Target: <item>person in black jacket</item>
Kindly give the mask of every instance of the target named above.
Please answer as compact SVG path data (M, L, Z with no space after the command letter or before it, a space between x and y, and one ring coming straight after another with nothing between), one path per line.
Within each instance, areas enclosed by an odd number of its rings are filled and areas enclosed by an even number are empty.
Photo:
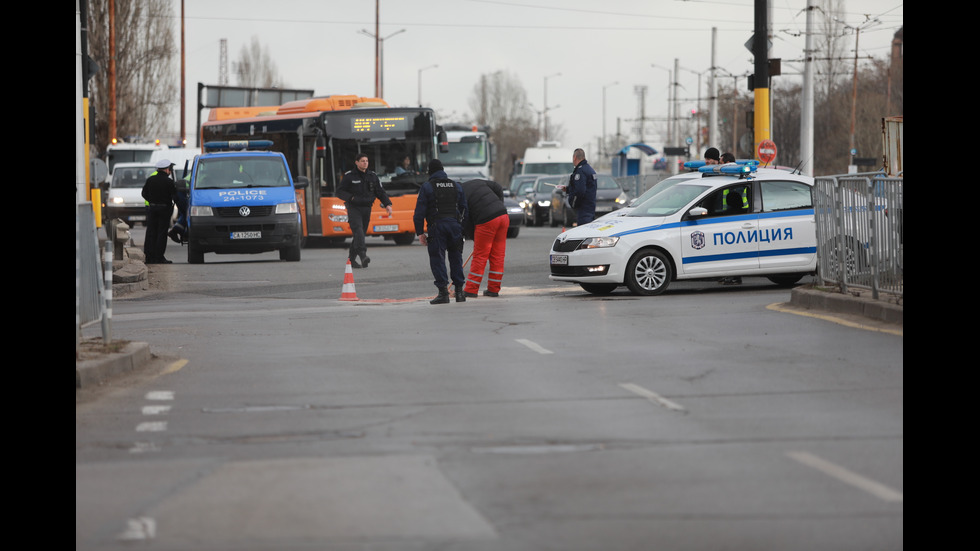
M476 179L462 183L468 207L468 222L464 228L464 235L472 239L474 243L470 268L464 289L465 297L477 297L489 259L489 269L484 296L493 297L499 296L504 269L507 236L510 220L503 199L503 189L496 181Z
M156 171L145 181L141 194L146 203L146 230L144 240L144 251L147 264L168 264L172 262L164 257L167 244L167 236L174 205L177 195L175 183L171 175L174 164L167 159L163 159L156 163Z
M431 269L438 294L430 303L435 304L450 303L448 287L450 279L454 285L456 302L465 302L465 295L462 289L465 281L462 258L463 240L462 224L467 218L467 204L462 186L448 177L440 160L432 158L428 165L429 179L420 188L413 217L415 229L422 245L426 245ZM450 270L448 275L446 269L446 259L448 255Z
M368 170L369 159L367 154L361 153L355 157L355 169L345 173L338 187L337 197L345 202L349 225L352 233L352 239L349 251L349 257L352 268L367 268L370 260L366 253L365 235L370 219L372 207L377 198L385 208L389 217L392 213L392 203L375 172ZM362 259L360 264L357 259L358 255Z

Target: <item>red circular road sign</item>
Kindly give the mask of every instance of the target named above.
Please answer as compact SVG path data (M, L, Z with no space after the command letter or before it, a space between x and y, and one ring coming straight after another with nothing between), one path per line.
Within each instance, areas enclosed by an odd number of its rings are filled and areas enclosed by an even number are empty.
M777 150L776 144L772 140L766 139L761 141L758 145L757 153L759 160L765 163L771 163L776 156Z

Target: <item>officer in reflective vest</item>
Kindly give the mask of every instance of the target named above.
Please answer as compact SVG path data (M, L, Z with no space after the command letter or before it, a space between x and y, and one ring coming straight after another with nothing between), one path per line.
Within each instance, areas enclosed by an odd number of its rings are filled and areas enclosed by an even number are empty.
M448 287L450 278L454 286L456 302L465 302L465 295L463 289L465 278L462 266L462 252L463 246L462 223L467 218L467 205L462 186L448 177L439 159L432 159L428 166L429 179L420 189L413 218L416 233L419 237L422 244L427 246L430 264L438 294L430 303L435 304L442 304L450 302ZM446 259L448 255L450 269L448 275L446 269Z

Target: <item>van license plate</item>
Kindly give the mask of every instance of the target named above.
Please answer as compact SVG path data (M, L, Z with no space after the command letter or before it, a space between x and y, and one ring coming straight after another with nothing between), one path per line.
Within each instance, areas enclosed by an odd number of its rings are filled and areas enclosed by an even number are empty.
M393 232L398 230L398 225L376 225L372 228L374 232Z
M146 218L145 215L133 215L129 217L130 220L135 221L145 221Z
M243 232L231 232L231 239L235 240L238 239L257 239L261 238L261 231L247 231Z
M550 264L555 265L568 265L568 255L554 255L554 254L550 256Z

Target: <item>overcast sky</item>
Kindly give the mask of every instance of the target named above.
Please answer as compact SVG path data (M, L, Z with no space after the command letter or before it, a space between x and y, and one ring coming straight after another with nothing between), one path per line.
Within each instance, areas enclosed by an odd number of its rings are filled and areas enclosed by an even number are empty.
M707 74L714 53L717 65L738 76L753 72L752 56L745 46L754 32L753 0L380 0L380 34L383 40L383 97L392 105L418 105L420 86L422 103L435 109L441 122L470 122L469 100L481 75L503 70L511 72L524 87L535 110L540 111L547 105L549 119L563 126L563 145L593 151L603 130L603 91L605 87L606 133L615 134L617 125L628 140L635 141L640 104L636 88L644 85L646 118L663 120L666 116L669 75L677 59L682 112L697 106L699 73L703 73L701 97L708 95ZM220 40L226 39L229 74L241 51L256 36L272 58L286 87L315 90L316 95L347 94L374 96L376 0L184 0L188 129L195 128L197 83L219 84ZM842 0L846 24L860 28L859 56L887 57L893 35L903 24L902 0ZM781 79L801 80L803 56L806 0L771 0L774 36L771 57L783 59ZM646 142L662 147L661 122L646 123ZM852 33L845 55L854 56ZM227 84L238 85L234 73ZM714 47L711 28L717 29Z

